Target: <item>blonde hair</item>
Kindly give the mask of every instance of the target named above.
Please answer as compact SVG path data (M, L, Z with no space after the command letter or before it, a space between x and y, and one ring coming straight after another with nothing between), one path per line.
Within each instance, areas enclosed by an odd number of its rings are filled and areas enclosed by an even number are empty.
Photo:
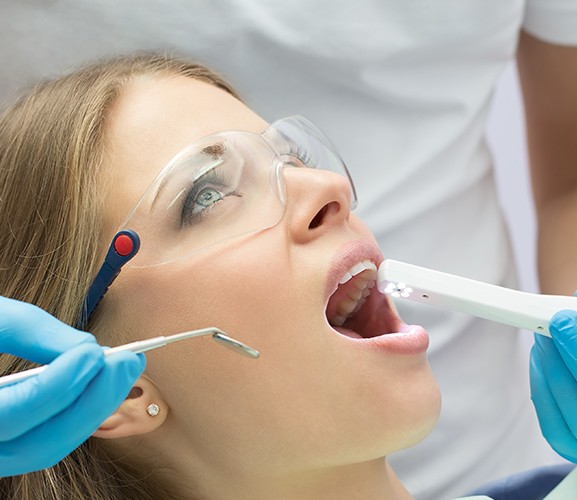
M89 286L100 264L102 219L100 171L104 166L107 112L127 85L136 78L146 76L185 76L215 85L238 98L237 94L223 78L202 65L183 59L157 54L138 54L102 60L59 78L40 83L4 111L0 118L0 295L34 303L68 324L74 324ZM57 500L77 498L90 499L146 499L169 498L166 486L138 476L134 467L110 460L94 440L90 440L54 467L27 475L0 479L0 497L4 499ZM28 363L0 353L0 375L28 368Z

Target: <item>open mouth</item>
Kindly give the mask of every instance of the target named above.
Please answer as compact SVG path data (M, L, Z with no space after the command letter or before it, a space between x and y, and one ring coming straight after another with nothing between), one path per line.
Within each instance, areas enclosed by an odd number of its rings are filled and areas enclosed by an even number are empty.
M377 271L377 265L369 259L358 262L348 269L340 280L336 289L329 298L326 310L326 316L329 323L338 333L356 339L365 339L402 331L405 326L394 309L388 297L378 292L376 287Z

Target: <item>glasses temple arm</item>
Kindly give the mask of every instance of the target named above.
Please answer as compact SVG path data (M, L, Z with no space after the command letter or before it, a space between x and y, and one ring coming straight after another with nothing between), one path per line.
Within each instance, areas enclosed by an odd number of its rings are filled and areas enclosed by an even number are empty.
M84 300L80 315L75 325L77 329L83 330L94 313L107 291L120 272L122 267L136 255L140 247L140 239L138 235L135 231L129 229L118 232L113 238L103 263L100 268L89 289Z

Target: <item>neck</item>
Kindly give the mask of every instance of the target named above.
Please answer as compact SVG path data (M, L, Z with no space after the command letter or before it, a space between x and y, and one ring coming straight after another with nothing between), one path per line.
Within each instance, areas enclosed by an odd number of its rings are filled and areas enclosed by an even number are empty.
M191 493L190 486L182 482L183 477L195 477L203 480L194 481L194 492L202 498L221 499L234 498L238 500L273 499L278 500L349 500L353 499L372 500L408 500L412 498L384 458L372 461L331 468L324 470L303 472L278 476L269 476L257 473L250 476L221 471L205 474L196 473L188 476L179 474L179 482L182 490L183 498L189 498Z

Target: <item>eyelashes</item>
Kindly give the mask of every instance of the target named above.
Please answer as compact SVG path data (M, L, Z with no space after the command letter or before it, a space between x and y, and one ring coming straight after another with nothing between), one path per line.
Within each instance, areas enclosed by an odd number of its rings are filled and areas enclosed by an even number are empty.
M223 151L221 147L217 148L213 145L211 149L205 148L202 153L213 155L216 165L214 165L195 179L193 174L188 182L189 186L185 186L180 208L180 217L179 224L180 228L203 225L204 229L209 229L211 221L215 220L223 211L224 206L218 207L226 198L232 196L240 198L244 195L239 192L239 182L247 183L247 189L260 189L258 181L252 188L250 177L242 181L245 175L243 165L251 171L246 162L252 156L232 148ZM318 168L318 159L313 144L301 144L293 141L285 158L296 166L311 168ZM232 154L231 158L227 157Z
M242 196L236 190L233 181L224 168L215 168L204 174L199 178L192 182L190 187L182 203L180 221L181 227L190 226L202 222L215 207L219 203L225 198L229 196Z
M297 143L298 150L297 148L294 153L290 153L292 154L298 159L307 167L312 168L316 168L316 165L313 164L312 156L311 156L309 151L310 150L299 147Z

